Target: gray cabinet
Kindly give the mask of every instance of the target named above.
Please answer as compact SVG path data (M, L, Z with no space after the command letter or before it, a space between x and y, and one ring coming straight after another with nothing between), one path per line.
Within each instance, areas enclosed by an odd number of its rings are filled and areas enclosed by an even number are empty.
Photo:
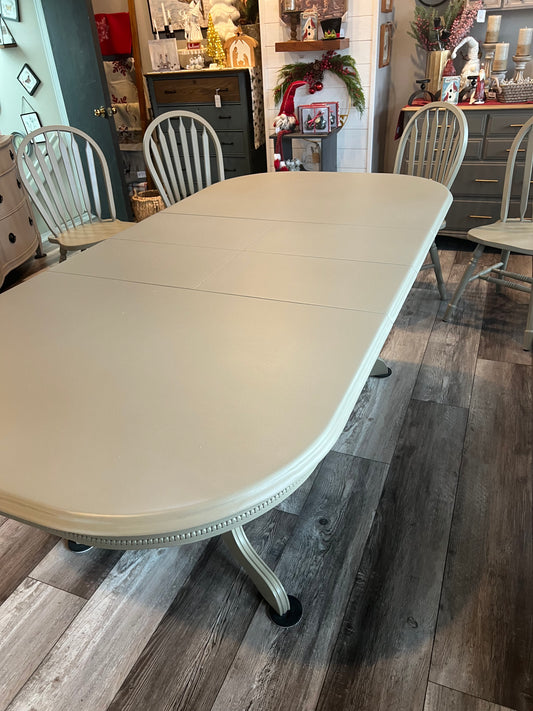
M146 76L152 109L155 117L170 110L181 109L197 113L209 121L217 133L222 145L226 178L266 171L266 153L264 144L255 149L250 72L246 69L225 69L220 70L183 71L172 73L147 73ZM220 106L214 105L217 94L220 98Z
M464 160L451 190L455 199L446 218L446 228L442 230L441 234L454 237L465 237L467 232L475 227L493 222L499 219L502 193L508 153L513 140L520 127L532 116L533 106L529 104L499 104L460 105L467 118L469 130L468 145ZM511 206L518 204L521 176L518 169L513 190L516 201L511 200ZM406 110L406 122L414 109L410 107ZM518 165L522 153L518 153Z
M34 223L34 219L28 200L17 171L15 149L13 145L11 136L0 136L0 287L7 273L24 262L40 249L41 244L40 235Z

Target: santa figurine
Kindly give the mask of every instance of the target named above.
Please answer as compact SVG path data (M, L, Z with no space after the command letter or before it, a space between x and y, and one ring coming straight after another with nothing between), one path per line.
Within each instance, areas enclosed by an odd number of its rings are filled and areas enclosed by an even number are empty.
M295 98L295 93L298 88L307 84L307 82L299 80L291 83L286 90L283 97L280 108L280 112L274 122L275 131L277 135L275 147L274 166L276 171L284 170L288 170L283 160L282 149L282 138L284 134L294 131L298 124L298 120L295 114L295 108L294 104Z

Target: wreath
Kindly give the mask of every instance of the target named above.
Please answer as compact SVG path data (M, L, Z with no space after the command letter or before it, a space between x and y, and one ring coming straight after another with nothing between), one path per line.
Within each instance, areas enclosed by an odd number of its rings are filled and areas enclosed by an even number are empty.
M340 78L345 84L353 106L362 114L365 107L365 100L359 74L356 68L355 60L349 55L339 55L333 50L329 50L321 58L309 63L298 63L285 65L278 72L278 83L274 89L274 99L277 104L293 81L304 80L309 86L309 93L312 94L323 89L323 76L325 71L330 71Z

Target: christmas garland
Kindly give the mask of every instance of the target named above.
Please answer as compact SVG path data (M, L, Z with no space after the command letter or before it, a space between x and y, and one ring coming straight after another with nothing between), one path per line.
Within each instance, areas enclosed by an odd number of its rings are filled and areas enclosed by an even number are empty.
M355 61L350 55L338 55L333 50L329 50L321 58L309 63L302 63L288 64L281 68L278 74L278 84L274 89L274 99L277 104L284 94L289 85L294 81L302 80L307 82L309 86L309 93L312 94L323 89L323 76L325 71L330 71L339 77L345 84L353 106L362 114L365 107L365 100L358 72L356 68Z

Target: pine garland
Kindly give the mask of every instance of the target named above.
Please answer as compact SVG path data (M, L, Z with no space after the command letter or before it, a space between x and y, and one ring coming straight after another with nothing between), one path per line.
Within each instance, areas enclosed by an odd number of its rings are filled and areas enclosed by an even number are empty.
M321 58L309 63L298 63L286 65L279 70L278 77L278 83L274 90L274 100L278 104L289 85L294 81L302 80L307 82L309 86L309 93L313 94L323 88L323 76L325 71L330 71L340 78L345 84L353 106L362 114L365 107L365 100L359 74L356 68L355 60L349 55L337 55L334 50L329 50Z

